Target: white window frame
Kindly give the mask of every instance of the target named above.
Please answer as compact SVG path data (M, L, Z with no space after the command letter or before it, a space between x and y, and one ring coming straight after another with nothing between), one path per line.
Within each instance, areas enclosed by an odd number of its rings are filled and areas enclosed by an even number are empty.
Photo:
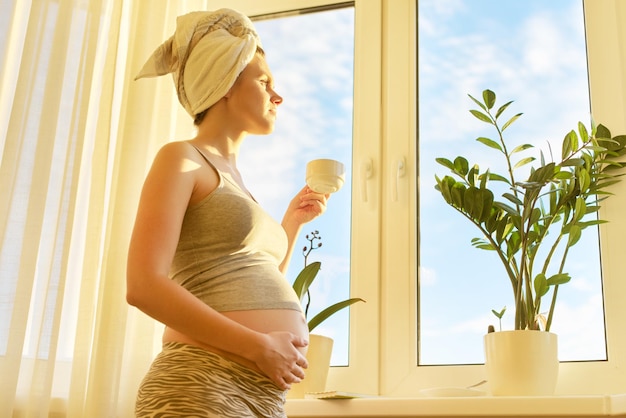
M484 369L481 365L417 366L417 181L417 155L416 14L417 0L355 0L355 45L353 189L351 292L367 300L366 304L354 305L350 318L350 366L331 368L328 388L395 397L416 396L421 388L468 385L484 378ZM622 215L626 202L626 181L614 187L615 196L604 203L600 216L611 221L600 227L608 361L562 363L557 394L613 394L626 392L626 332L626 305L621 300L626 293L626 281L621 277L622 237L626 236L626 217ZM620 23L626 21L626 4L620 0L584 0L592 108L595 120L604 123L616 133L626 132L626 30ZM344 3L334 0L207 0L207 8L232 7L250 15Z
M415 219L415 194L395 202L383 198L383 227L381 293L381 394L388 396L415 396L420 389L432 387L458 387L472 384L485 378L483 365L417 366L417 328L415 322L417 307L416 274L417 262L413 244L417 242ZM626 233L626 222L622 211L626 205L626 181L613 188L615 195L603 204L601 216L611 222L600 227L608 357L607 361L561 363L557 394L610 394L622 393L626 390L625 369L626 363L626 306L622 300L626 292L626 284L621 273L623 254L622 240ZM620 22L626 21L626 4L617 0L598 1L584 0L589 65L592 112L595 120L610 127L614 134L626 132L626 32ZM388 97L383 106L383 115L393 115L393 119L383 117L384 144L390 167L386 172L389 181L383 181L383 195L392 195L394 184L393 160L406 155L411 176L408 183L415 179L416 154L413 148L415 119L404 121L406 85L397 81L406 79L406 73L399 73L397 68L406 67L406 52L394 40L413 36L409 29L403 33L403 11L397 11L395 15L390 11L386 17L384 38L392 40L384 43L384 68L390 69L383 82L383 97ZM387 5L396 8L403 2L387 1ZM409 138L412 144L407 144L397 138ZM410 184L410 192L417 190L414 184Z

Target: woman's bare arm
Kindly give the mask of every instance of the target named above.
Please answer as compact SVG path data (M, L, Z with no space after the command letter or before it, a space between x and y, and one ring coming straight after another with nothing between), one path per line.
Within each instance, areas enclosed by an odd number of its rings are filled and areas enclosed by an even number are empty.
M308 186L304 186L291 201L286 211L281 224L286 232L288 240L288 249L285 257L280 266L280 270L284 275L287 272L297 239L304 224L316 218L325 212L328 199L331 195L313 192Z

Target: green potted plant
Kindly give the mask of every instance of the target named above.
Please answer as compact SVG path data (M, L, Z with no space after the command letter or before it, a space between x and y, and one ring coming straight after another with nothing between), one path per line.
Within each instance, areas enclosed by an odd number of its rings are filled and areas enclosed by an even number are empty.
M322 247L320 232L316 230L305 236L309 243L303 247L302 252L304 259L304 267L300 272L293 283L293 287L303 307L308 326L310 332L327 319L339 311L357 302L366 302L360 298L351 298L332 304L321 311L309 320L308 315L311 302L311 298L309 290L321 268L321 261L308 263L308 259L311 252ZM333 340L328 337L316 334L310 334L310 340L307 355L309 366L306 372L306 379L301 383L293 386L288 394L289 398L302 398L306 392L322 392L325 387L332 352Z
M469 96L478 107L469 111L479 120L494 127L497 135L496 140L484 137L476 138L479 143L500 155L507 170L503 175L470 163L467 158L459 156L452 160L437 157L437 162L450 170L452 174L440 178L436 175L436 188L448 204L477 227L482 236L471 240L473 247L495 252L511 285L514 299L515 316L514 327L516 331L549 331L540 333L525 333L522 338L547 338L536 334L544 334L554 342L550 356L556 358L556 336L550 333L559 287L569 282L570 277L565 268L569 249L578 242L584 229L606 222L597 218L600 202L610 195L608 188L619 180L624 164L615 160L626 153L626 136L613 136L604 125L593 125L589 131L582 123L565 135L560 154L552 155L525 156L526 151L534 147L529 144L510 145L504 138L504 133L522 114L518 113L504 121L500 119L513 101L508 102L496 108L496 94L490 90L484 90L481 101ZM488 357L492 336L498 332L485 335L486 353ZM542 312L542 302L546 296L550 298L547 315ZM519 369L510 369L505 372L521 380ZM515 357L514 362L527 369L528 364L520 357ZM548 379L546 391L554 390L556 375L553 383ZM494 393L494 387L487 357L488 378ZM533 342L532 357L538 357L535 349L538 343ZM516 340L507 344L519 347L522 343ZM536 394L533 389L525 389L527 394ZM505 312L501 311L496 316L500 317Z
M322 243L319 231L315 230L305 237L310 243L303 247L304 267L298 275L293 283L293 287L304 308L305 315L308 320L308 313L311 302L309 288L314 281L321 267L321 262L318 261L308 264L308 258L311 252L321 247ZM308 326L310 332L324 321L337 312L357 302L365 300L359 298L349 298L329 306L317 314L307 322ZM306 296L306 303L303 302Z

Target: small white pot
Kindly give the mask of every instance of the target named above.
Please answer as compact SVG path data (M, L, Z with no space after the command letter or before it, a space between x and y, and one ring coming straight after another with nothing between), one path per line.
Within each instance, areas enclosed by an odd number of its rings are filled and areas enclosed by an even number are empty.
M304 398L305 393L320 392L325 391L327 378L330 366L333 344L333 339L321 335L311 334L309 337L309 343L306 357L310 366L305 371L305 379L301 382L297 384L293 384L287 395L287 399L300 399Z
M559 364L558 355L558 341L557 334L541 331L516 330L518 331L504 331L489 333L484 336L485 362L488 383L492 396L548 396L554 394L557 381Z

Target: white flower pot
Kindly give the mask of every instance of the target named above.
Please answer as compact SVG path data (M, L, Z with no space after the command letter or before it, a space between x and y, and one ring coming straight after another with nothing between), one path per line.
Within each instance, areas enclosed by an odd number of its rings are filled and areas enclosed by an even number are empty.
M554 394L557 381L559 364L557 335L549 332L537 331L519 330L517 331L504 331L489 333L484 336L485 362L488 383L492 396L546 396Z
M317 392L321 392L325 391L327 378L330 365L333 343L332 338L314 334L309 335L309 343L306 357L310 366L305 371L305 379L301 382L297 384L293 384L291 389L287 394L287 399L300 399L304 398L305 393Z

